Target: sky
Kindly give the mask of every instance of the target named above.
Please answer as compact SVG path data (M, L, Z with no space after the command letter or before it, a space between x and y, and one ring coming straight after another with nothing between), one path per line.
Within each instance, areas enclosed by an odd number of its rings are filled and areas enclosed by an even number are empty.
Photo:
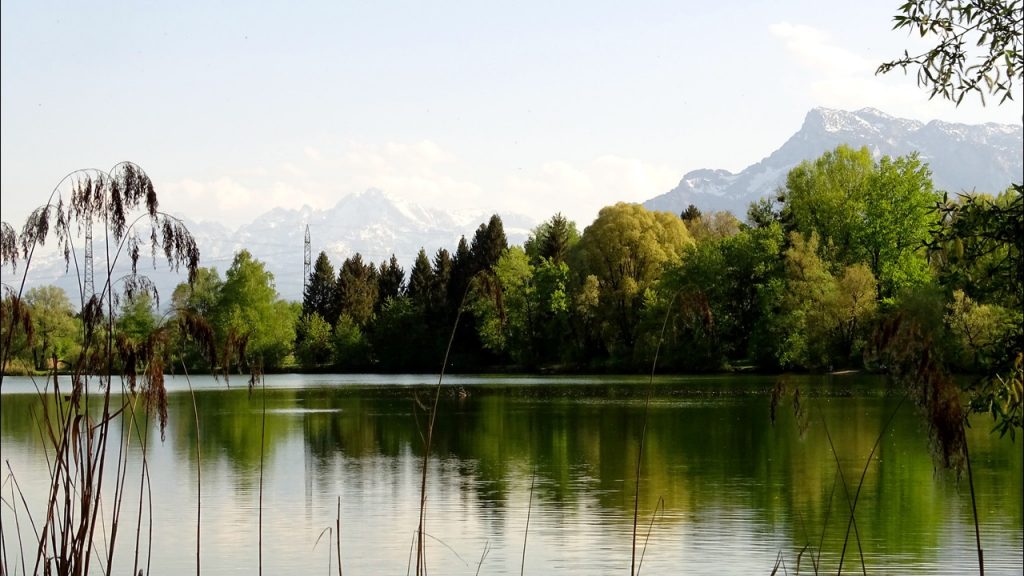
M957 108L917 87L913 75L874 76L878 63L923 45L890 25L901 0L846 2L802 1L531 2L221 2L68 2L5 0L0 4L0 167L1 218L17 227L66 174L78 168L108 168L125 159L139 164L154 180L162 209L186 218L238 227L272 208L331 207L346 195L374 188L427 207L521 213L539 220L561 211L585 227L601 207L618 201L643 201L673 188L686 171L701 168L740 170L768 155L799 129L807 110L819 106L852 110L871 106L892 115L926 121L1021 123L1020 104L982 107L974 97Z

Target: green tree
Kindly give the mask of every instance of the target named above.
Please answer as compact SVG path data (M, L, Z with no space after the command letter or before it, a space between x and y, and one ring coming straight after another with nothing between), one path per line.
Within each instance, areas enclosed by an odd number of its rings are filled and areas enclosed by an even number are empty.
M439 247L433 259L430 281L430 293L426 313L432 318L446 323L447 313L446 315L447 298L452 272L452 259L447 249Z
M493 352L507 354L516 364L531 365L537 360L534 346L537 315L536 304L536 290L533 284L533 269L524 250L517 246L509 249L500 257L493 270L497 283L497 289L500 293L496 298L489 294L476 294L471 306L478 320L477 325L482 344Z
M406 293L409 298L414 302L425 308L429 303L431 292L433 288L433 273L430 262L425 250L421 248L418 253L413 265L410 275Z
M790 172L782 196L781 218L787 231L798 231L806 238L813 233L818 235L820 254L836 275L848 266L865 261L878 281L881 297L892 297L907 286L922 283L928 278L929 270L924 245L936 217L933 208L938 197L933 191L929 170L915 154L894 159L886 157L875 163L866 147L856 150L842 145L812 162L803 162Z
M436 370L441 361L443 350L438 352L441 340L430 337L423 319L422 310L414 304L411 298L403 296L385 302L372 327L371 337L373 354L379 370L392 371L407 371Z
M32 352L36 369L45 369L54 357L59 362L69 362L80 348L79 340L81 331L79 323L74 319L74 311L65 291L57 286L48 285L32 288L26 294L25 300L30 311L33 328L33 341Z
M377 311L387 299L399 297L404 292L405 276L404 270L399 264L396 256L393 254L388 262L383 262L379 265L378 280L378 288Z
M488 270L495 265L508 246L501 218L496 214L491 216L487 224L481 224L477 229L470 247L472 266L470 277L479 271Z
M348 315L358 326L363 327L370 321L378 298L378 283L376 269L372 263L364 263L361 254L357 253L345 260L339 271L336 290L336 300L338 309L342 315Z
M204 268L198 268L193 283L179 283L173 292L171 301L173 310L187 310L208 318L212 317L213 312L219 300L223 282L215 268Z
M309 367L316 367L329 363L332 359L334 350L332 329L330 324L317 313L313 313L301 316L296 328L296 355L303 365Z
M681 219L689 226L689 224L698 220L702 217L702 211L693 204L689 204L685 210L680 214Z
M884 157L877 163L859 204L862 211L862 224L857 241L863 248L872 273L880 282L880 293L887 297L893 296L906 287L923 283L930 275L926 252L923 248L937 219L934 208L939 196L933 191L930 171L915 154L894 158Z
M817 234L822 258L830 264L844 265L860 261L864 258L857 241L863 236L861 212L869 178L875 168L871 154L865 146L857 150L843 144L813 161L804 161L788 173L785 188L781 193L782 202L781 219L787 232L798 231L806 238L813 233Z
M719 240L733 236L739 232L741 222L729 211L717 211L712 213L704 214L699 218L685 222L688 230L697 243L709 240Z
M335 271L326 253L321 251L316 260L312 271L306 283L303 294L302 312L303 316L316 314L329 323L334 322L339 313L335 296L336 286Z
M773 284L783 278L782 256L784 236L778 222L761 228L744 228L735 235L706 241L693 248L681 265L666 274L665 284L670 292L679 293L677 308L664 348L666 362L671 366L687 370L718 370L726 363L745 361L749 356L764 357L757 351L767 343L759 339L780 300L771 292Z
M143 291L131 295L122 301L116 323L116 332L136 342L141 342L156 330L158 323L153 299L147 291Z
M353 370L363 368L369 364L368 356L369 350L367 341L358 323L346 313L342 313L335 327L333 337L335 364L344 370Z
M886 73L896 68L916 70L917 84L929 90L931 97L939 95L958 104L971 92L977 92L984 103L985 93L1000 97L1000 102L1012 100L1013 84L1021 82L1024 76L1024 5L1019 0L908 0L902 4L894 18L893 30L904 30L921 36L935 45L922 53L911 56L906 50L903 56L880 65L876 73Z
M686 247L692 245L693 241L681 219L670 213L649 211L637 204L620 203L602 209L594 222L586 228L575 250L575 266L584 279L591 274L597 281L599 289L599 301L597 312L601 319L602 331L607 349L614 356L624 358L631 355L646 292L654 287L664 270L681 262Z
M818 236L813 232L808 240L793 232L790 237L790 248L785 251L786 289L783 305L784 314L779 317L782 328L782 337L776 352L780 366L812 369L824 368L830 364L830 332L834 324L833 304L837 299L835 281L826 264L819 256Z
M169 326L173 344L170 348L172 357L171 364L176 367L182 362L189 370L212 370L217 366L218 348L223 346L223 342L218 342L216 332L213 326L215 312L221 297L223 282L215 268L199 268L192 283L180 283L172 292L172 311L176 321Z
M534 265L539 264L541 260L546 259L556 263L563 262L572 248L578 240L580 236L575 223L565 218L561 213L557 213L550 219L538 225L531 233L524 246L525 251Z
M288 354L295 339L295 319L287 303L279 299L275 288L273 276L261 261L256 259L245 249L236 254L226 276L214 314L214 325L220 341L225 345L231 342L246 341L244 361L250 364L270 368L278 366ZM228 364L233 364L233 359L227 354L222 360Z

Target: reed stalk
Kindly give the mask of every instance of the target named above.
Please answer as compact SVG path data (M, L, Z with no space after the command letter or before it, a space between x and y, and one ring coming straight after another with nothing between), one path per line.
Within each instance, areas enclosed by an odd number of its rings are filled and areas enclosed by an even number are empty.
M426 491L429 460L432 444L433 433L441 388L453 342L470 288L468 285L459 305L449 338L434 395L425 441L421 478L419 519L416 537L416 576L422 576L426 575L425 556L425 527Z
M644 406L641 433L639 444L635 473L634 503L632 533L631 554L631 576L636 576L638 571L636 550L639 510L639 503L642 461L648 422L650 400L653 393L654 379L657 363L673 304L680 293L676 292L672 297L667 306L652 363L651 372L645 399Z
M521 562L520 576L524 574L526 551L530 520L532 509L532 502L536 477L536 468L535 468L531 479L526 524L524 532L523 547Z

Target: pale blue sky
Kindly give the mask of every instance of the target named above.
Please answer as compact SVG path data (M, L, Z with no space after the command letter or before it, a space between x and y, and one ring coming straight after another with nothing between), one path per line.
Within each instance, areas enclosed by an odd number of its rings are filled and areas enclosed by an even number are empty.
M155 180L164 208L194 219L214 219L233 227L273 207L332 206L341 196L373 187L428 206L522 212L541 219L561 210L586 226L601 206L619 200L642 201L672 188L686 171L698 168L742 169L780 146L814 105L851 109L872 106L897 116L968 122L1020 123L1020 104L983 108L973 101L960 107L928 99L910 76L873 77L874 67L912 43L905 33L889 31L899 0L850 2L550 2L60 2L2 1L2 88L2 218L17 225L67 171L81 167L107 167L124 158L139 163Z

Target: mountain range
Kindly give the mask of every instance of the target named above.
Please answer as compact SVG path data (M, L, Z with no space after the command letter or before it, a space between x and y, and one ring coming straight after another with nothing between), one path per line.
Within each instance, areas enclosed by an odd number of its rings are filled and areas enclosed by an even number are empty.
M297 209L274 208L235 231L215 222L198 222L181 217L200 248L202 266L216 268L223 279L237 251L247 249L274 275L275 285L282 298L298 301L302 299L304 260L304 238L307 225L310 233L311 260L315 261L320 251L326 252L337 270L345 259L359 252L365 262L380 264L394 255L408 274L421 246L431 258L440 247L454 253L461 235L471 242L477 227L490 219L492 213L481 211L450 212L422 206L396 198L376 188L344 196L330 209L315 209L307 206ZM72 263L70 275L66 273L63 257L51 249L36 255L27 285L55 284L65 289L74 304L79 301L79 290ZM155 268L144 249L138 269L156 284L163 306L167 304L175 286L186 279L184 273L172 273L158 257ZM500 214L509 244L523 244L536 222L528 217L516 214ZM99 275L104 266L98 256L94 268L99 283ZM116 278L128 271L123 263L114 269ZM139 235L148 239L148 231Z
M967 125L934 120L926 123L894 117L872 108L850 111L816 108L807 113L801 129L767 157L737 173L719 169L700 169L686 173L675 188L643 203L648 209L681 213L690 203L705 211L729 210L743 220L750 203L773 192L784 183L787 173L802 161L814 159L844 143L857 148L866 146L875 157L906 155L916 151L932 170L935 189L954 193L975 191L993 193L1002 192L1010 183L1024 181L1024 133L1021 126L995 124Z

